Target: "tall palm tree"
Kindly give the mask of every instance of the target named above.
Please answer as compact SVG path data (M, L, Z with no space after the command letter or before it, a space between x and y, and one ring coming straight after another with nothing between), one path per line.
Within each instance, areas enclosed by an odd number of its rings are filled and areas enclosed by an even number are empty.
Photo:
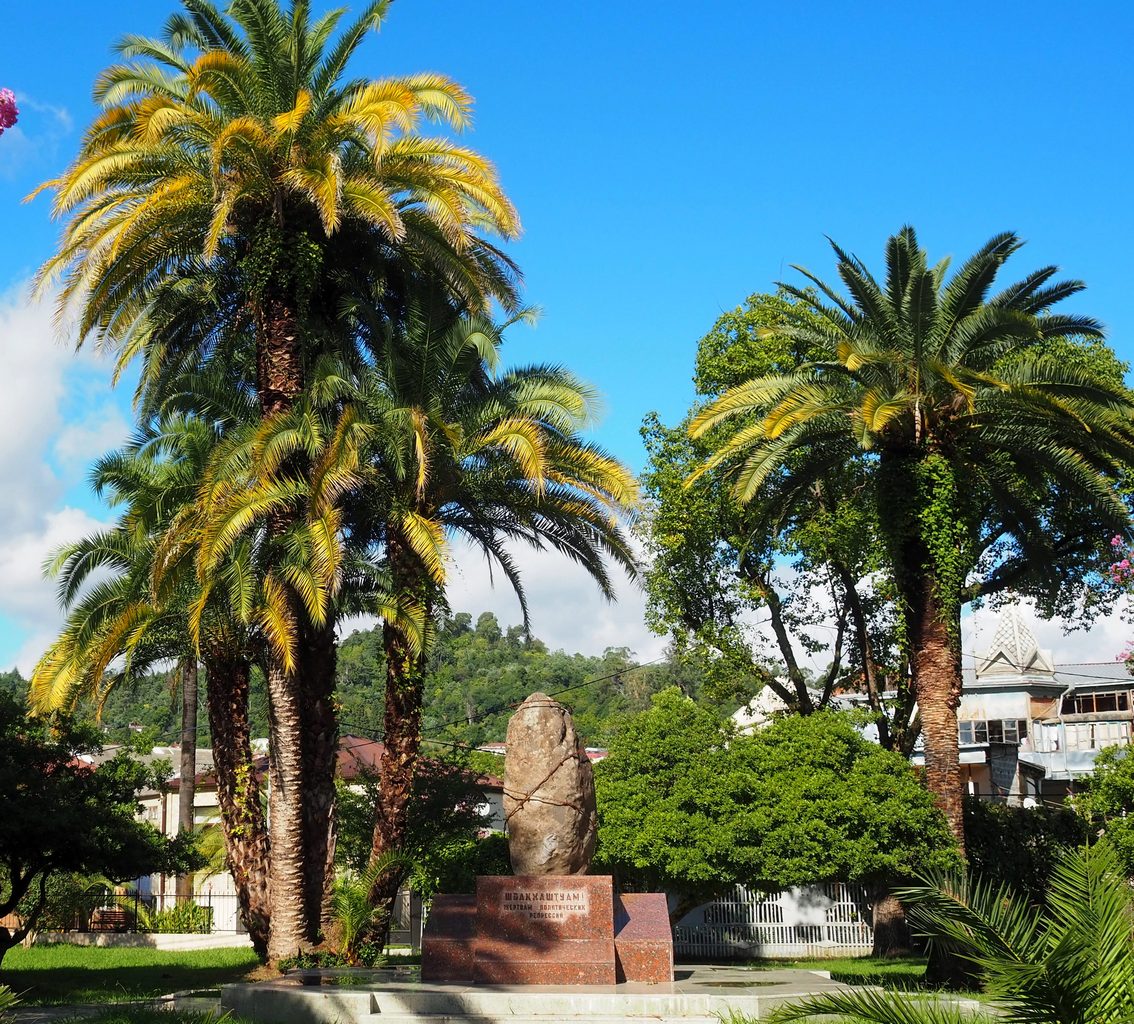
M452 536L462 536L498 567L520 597L526 627L528 615L521 576L508 548L510 541L554 549L582 565L609 600L614 594L605 562L608 558L633 576L635 562L621 524L638 498L636 482L616 460L580 438L578 431L589 422L595 400L591 389L559 367L535 366L499 371L502 328L481 317L455 317L424 299L384 338L383 357L363 379L358 397L361 417L372 426L367 451L359 462L365 481L347 510L354 543L369 543L388 575L388 594L403 613L385 617L383 631L386 666L384 743L371 864L402 848L419 744L423 681L434 609L445 593ZM371 896L387 904L394 894L394 873L378 876Z
M1012 234L997 235L949 276L947 260L932 267L909 226L888 241L886 279L880 284L861 261L832 243L847 296L803 270L820 294L784 285L808 316L786 311L779 333L815 347L826 355L791 372L748 381L726 392L698 415L690 427L694 437L712 436L717 450L699 472L720 466L733 471L735 492L745 503L770 485L790 493L807 491L832 466L859 460L873 482L870 491L889 552L924 736L927 780L963 844L963 827L956 713L961 693L960 613L963 602L1014 579L1003 572L973 588L969 576L999 549L1012 551L1014 570L1054 580L1055 567L1067 551L1055 528L1060 515L1073 524L1071 547L1129 530L1129 512L1116 487L1134 461L1134 401L1120 385L1107 385L1073 362L1043 355L1045 345L1101 337L1100 326L1091 318L1053 313L1050 308L1083 288L1077 281L1051 283L1057 268L1046 267L994 294L991 287L1000 268L1022 243Z
M154 573L173 518L197 495L198 479L218 439L217 422L174 415L98 463L93 476L97 490L124 510L116 526L62 548L52 565L60 580L60 598L69 611L62 633L41 659L31 677L30 700L38 712L72 708L85 699L101 702L111 690L172 657L195 665L199 655L205 667L206 695L227 861L235 881L242 919L257 951L266 956L269 914L268 835L250 743L249 704L250 669L263 642L236 616L249 585L237 557L225 569L231 584L224 601L212 600L193 637L188 620L196 589L192 563L178 571L166 561L159 580ZM196 735L196 708L184 715L183 734ZM195 764L182 770L183 784L187 772L195 773Z
M621 526L636 498L636 483L619 463L577 435L590 418L595 398L589 388L558 367L527 367L500 373L501 328L483 317L459 316L437 288L420 291L399 320L377 322L373 362L349 372L332 360L322 362L307 394L291 415L266 426L249 447L236 447L215 478L215 488L197 507L208 511L202 526L202 577L207 579L211 564L279 508L297 500L295 546L310 549L299 561L307 576L298 587L318 617L318 605L340 603L381 616L387 667L384 744L372 856L374 864L401 849L419 745L423 677L434 609L443 598L450 556L449 535L461 535L481 549L517 590L527 620L522 581L507 544L514 541L556 549L581 564L608 598L614 596L606 558L635 573L633 556ZM303 451L314 468L303 482L280 473L296 451ZM372 896L379 904L392 897L396 871L377 874ZM291 631L280 627L275 643L285 648Z
M153 309L186 279L212 278L233 301L219 315L239 318L251 327L253 344L238 354L250 363L262 416L286 414L300 397L317 348L319 316L333 316L335 301L327 302L328 277L350 278L351 269L394 278L404 265L441 280L457 302L476 309L492 298L514 302L515 268L484 236L515 237L520 224L490 165L475 152L446 140L416 134L423 118L459 131L468 124L471 102L461 87L439 75L423 74L377 81L345 80L348 63L366 34L380 25L389 0L370 3L355 22L335 36L342 10L312 21L306 1L233 0L226 14L206 0L184 0L185 11L170 18L160 40L128 36L119 47L127 61L103 72L94 91L104 110L87 131L75 163L53 182L55 215L67 219L59 251L40 273L41 288L61 278L60 309L78 304L80 342L91 335L117 350L123 364L142 351L150 376L162 379L162 360L177 355L154 329ZM286 900L311 876L310 861L323 858L332 811L325 779L311 795L321 813L305 815L306 774L333 765L334 723L325 672L314 682L272 655L268 660L274 836L273 888L280 900L275 916L274 954L283 955L317 939L317 920L296 917ZM306 634L325 667L334 627L306 622L301 597L285 585L282 612L293 630ZM206 349L216 336L204 329L193 334ZM289 527L281 518L267 527L281 536Z

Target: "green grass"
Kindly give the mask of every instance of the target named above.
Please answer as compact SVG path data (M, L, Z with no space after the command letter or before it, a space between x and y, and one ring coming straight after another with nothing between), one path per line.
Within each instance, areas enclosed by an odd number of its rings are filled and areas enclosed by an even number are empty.
M92 1016L83 1018L81 1024L219 1024L221 1017L213 1014L163 1010L134 1007L123 1007L115 1009L110 1009ZM246 1019L226 1014L223 1018L224 1024L251 1024Z
M20 994L22 1005L41 1005L87 1003L110 1003L149 998L177 991L211 988L224 983L240 981L260 964L252 950L235 948L192 951L164 951L146 948L105 948L58 945L11 949L0 966L0 982ZM170 1024L168 1017L162 1016L161 1024Z
M829 971L833 980L851 984L867 984L892 989L915 990L924 988L923 977L927 960L923 957L896 958L858 957L788 960L761 960L748 965L754 970L784 969L819 970Z

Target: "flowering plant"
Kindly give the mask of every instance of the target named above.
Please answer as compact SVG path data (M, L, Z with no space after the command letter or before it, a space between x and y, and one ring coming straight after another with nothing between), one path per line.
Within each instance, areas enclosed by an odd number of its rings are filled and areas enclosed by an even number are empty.
M7 129L15 125L18 119L18 110L14 93L10 89L4 88L0 90L0 136Z
M1134 551L1129 548L1125 539L1120 536L1114 536L1110 542L1115 561L1111 563L1108 574L1114 583L1129 592L1134 592ZM1124 649L1118 656L1117 660L1124 661L1132 675L1134 675L1134 640L1128 642Z

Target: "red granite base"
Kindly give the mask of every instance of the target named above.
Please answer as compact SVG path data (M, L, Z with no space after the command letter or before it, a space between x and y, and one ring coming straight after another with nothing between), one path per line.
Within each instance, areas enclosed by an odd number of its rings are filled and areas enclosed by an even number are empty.
M457 982L470 980L473 976L474 950L476 935L476 897L471 895L439 895L434 898L422 942L422 981Z
M477 937L475 945L473 980L501 984L614 984L615 978L613 919L614 915L613 878L607 876L491 876L477 878Z
M626 893L617 898L615 925L615 943L618 981L656 983L672 981L674 964L672 936L666 896L660 893L638 894Z
M613 984L620 980L649 982L672 981L673 974L672 943L664 894L628 894L615 900L611 876L490 876L477 879L477 896L437 896L426 925L422 951L422 976L424 981L452 981L500 984Z

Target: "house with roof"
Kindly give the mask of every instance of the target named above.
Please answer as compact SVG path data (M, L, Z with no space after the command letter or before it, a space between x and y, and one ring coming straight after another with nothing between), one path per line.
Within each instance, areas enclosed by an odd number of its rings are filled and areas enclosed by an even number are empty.
M1129 745L1132 733L1134 682L1124 662L1111 660L1091 663L1056 665L1049 650L1042 649L1016 609L1007 607L1000 615L991 641L986 649L966 661L958 720L959 753L963 780L969 793L981 798L1030 805L1063 800L1074 788L1075 782L1092 773L1098 752L1104 747ZM785 703L767 687L754 700L731 716L741 732L756 729L787 710ZM866 706L864 694L843 693L832 696L831 706L843 709ZM920 745L913 754L914 764L923 762Z
M1008 608L1000 617L991 642L966 672L958 718L962 773L970 792L984 798L1029 804L1061 800L1073 791L1075 782L1092 773L1098 752L1105 747L1131 743L1131 693L1134 683L1124 662L1112 661L1056 666L1049 651L1040 648L1016 609Z

